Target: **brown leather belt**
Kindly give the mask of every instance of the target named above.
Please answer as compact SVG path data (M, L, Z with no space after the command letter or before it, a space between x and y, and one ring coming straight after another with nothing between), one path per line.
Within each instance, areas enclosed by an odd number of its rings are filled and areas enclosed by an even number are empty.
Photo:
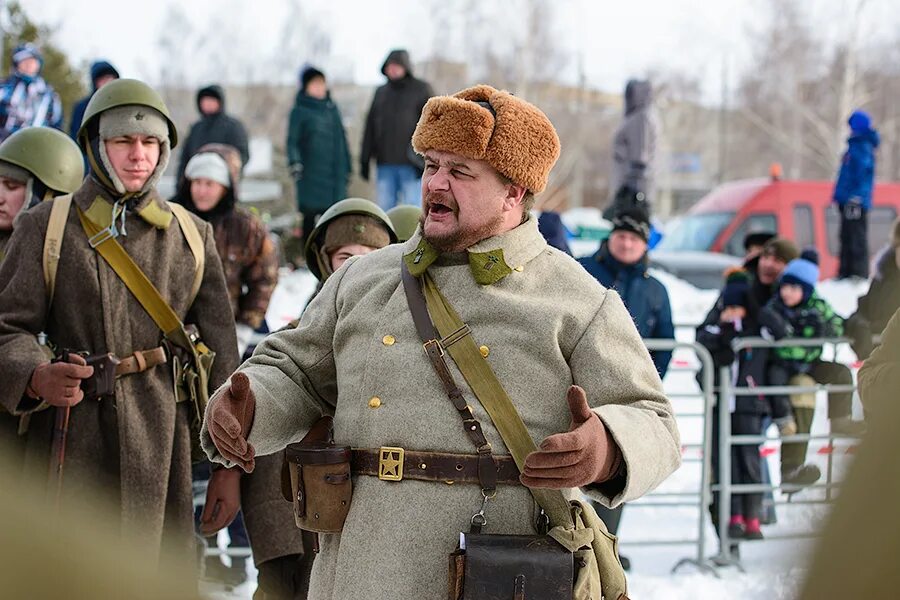
M119 363L116 367L116 378L123 376L142 372L159 365L167 362L167 357L164 348L161 346L150 350L140 351L136 351L131 355L127 357L121 358Z
M383 447L376 449L353 449L351 465L353 474L372 476L388 481L398 481L405 479L439 482L450 484L457 483L479 484L478 471L478 454L457 454L417 451L408 451L402 448L390 447ZM495 455L493 459L497 467L497 484L520 485L519 471L512 457L508 455Z

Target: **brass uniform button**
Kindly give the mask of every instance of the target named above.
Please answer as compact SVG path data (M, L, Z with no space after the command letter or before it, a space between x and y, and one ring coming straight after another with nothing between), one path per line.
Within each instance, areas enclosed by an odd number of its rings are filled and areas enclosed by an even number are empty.
M481 354L483 358L487 358L489 356L490 352L489 347L485 345L481 345L479 349Z
M381 399L379 397L375 396L368 401L368 404L369 408L376 409L380 407L382 403Z
M519 266L514 267L514 271L518 272L522 272L524 269L525 268L521 265L517 265Z
M385 335L382 340L383 344L386 346L391 346L395 344L396 340L394 336L390 335Z

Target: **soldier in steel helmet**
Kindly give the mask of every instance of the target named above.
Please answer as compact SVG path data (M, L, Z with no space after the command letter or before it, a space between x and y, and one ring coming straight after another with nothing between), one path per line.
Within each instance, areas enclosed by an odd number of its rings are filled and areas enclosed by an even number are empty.
M161 199L155 186L177 141L176 129L160 96L145 83L122 78L99 89L87 106L77 141L90 163L90 174L73 194L40 204L21 215L0 268L0 404L15 416L30 415L24 463L26 471L47 474L49 462L65 466L55 485L62 502L78 501L83 495L103 493L119 511L105 516L143 538L147 561L156 562L165 540L173 550L188 550L193 542L191 475L192 424L197 427L201 384L219 385L238 364L234 325L221 319L231 308L211 226ZM118 272L129 260L151 285L133 293ZM62 431L54 426L55 414L68 411L68 429L62 449L50 438ZM43 331L56 351L57 360L50 361L35 336ZM99 253L111 244L123 251L115 260ZM173 320L178 324L163 333L161 324ZM153 317L145 306L158 299ZM231 507L221 507L223 518Z
M19 214L31 205L60 195L74 192L82 183L84 172L80 150L71 139L53 128L26 128L13 134L0 145L0 263L4 260L5 250ZM16 461L24 447L24 436L19 434L20 418L12 415L0 404L0 442L17 454L10 461Z
M404 242L411 238L416 231L422 215L422 210L419 206L405 205L401 205L388 210L387 214L397 234L398 242Z

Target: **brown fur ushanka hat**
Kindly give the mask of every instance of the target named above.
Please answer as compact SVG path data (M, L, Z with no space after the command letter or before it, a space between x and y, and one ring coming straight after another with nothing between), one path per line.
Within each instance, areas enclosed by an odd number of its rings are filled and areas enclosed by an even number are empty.
M552 124L545 114L535 106L504 91L500 91L488 85L480 85L460 91L455 95L433 97L427 102L412 138L413 149L420 154L432 149L450 152L476 160L484 160L504 176L534 193L542 192L547 184L549 173L560 155L560 141Z

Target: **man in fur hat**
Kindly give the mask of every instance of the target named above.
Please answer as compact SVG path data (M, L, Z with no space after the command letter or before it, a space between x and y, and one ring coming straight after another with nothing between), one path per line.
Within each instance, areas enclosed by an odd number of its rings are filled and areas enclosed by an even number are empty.
M197 408L182 388L177 399L171 346L159 327L107 261L94 248L104 236L114 238L184 324L196 326L203 341L216 356L209 377L211 386L220 385L239 363L233 321L222 319L232 311L211 225L186 213L178 217L155 188L176 142L176 130L159 95L142 82L122 78L101 88L89 102L78 140L91 165L91 174L72 196L40 204L22 214L0 266L0 404L13 415L30 415L25 469L46 478L54 416L59 408L70 408L60 500L70 503L102 494L120 512L104 515L120 523L122 530L142 537L147 561L155 564L164 542L177 552L189 549L192 539L191 447ZM113 354L118 360L113 394L88 398L81 387L95 372L76 351L92 355ZM65 200L71 200L56 247L59 257L53 288L45 277L42 256L54 206L67 207ZM59 351L70 349L69 361L50 361L35 337L43 331ZM101 229L101 236L87 236L91 226ZM196 266L203 257L202 273Z
M459 375L460 390L492 449L499 485L485 508L486 533L533 534L534 500L527 487L560 489L571 498L581 490L611 506L647 493L680 464L679 434L658 374L619 296L599 285L576 261L546 244L529 212L535 194L542 191L559 153L559 140L551 123L538 108L510 94L484 85L430 100L423 111L411 143L425 161L422 226L411 239L347 261L328 280L296 326L270 336L210 402L201 441L212 461L253 470L255 457L276 452L305 433L321 415L334 415L335 442L354 447L353 499L341 534L320 535L321 552L313 566L310 599L357 598L403 600L445 597L448 556L485 500L474 445L423 350L401 283L401 260L414 278L428 275L468 326L481 354L502 384L541 450L528 454L521 476L491 418ZM404 448L407 466L383 465L403 481L384 481L378 459L385 447ZM427 451L428 460L414 458Z

